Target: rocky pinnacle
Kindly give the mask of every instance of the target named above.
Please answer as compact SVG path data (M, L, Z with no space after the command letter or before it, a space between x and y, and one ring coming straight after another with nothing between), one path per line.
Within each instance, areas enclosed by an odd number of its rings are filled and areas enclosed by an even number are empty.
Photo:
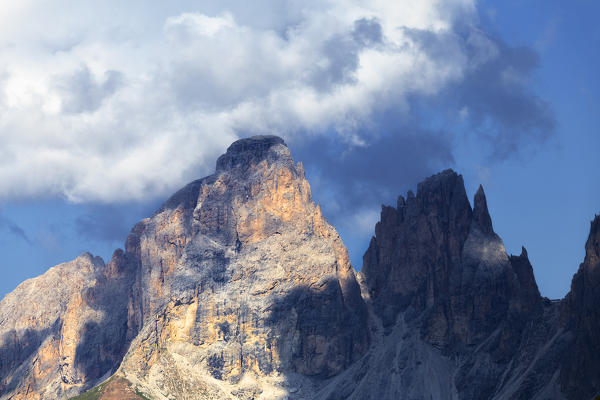
M486 234L490 234L493 233L492 221L488 211L487 203L484 191L482 186L480 185L475 195L474 199L473 216L473 220L477 225L482 232Z

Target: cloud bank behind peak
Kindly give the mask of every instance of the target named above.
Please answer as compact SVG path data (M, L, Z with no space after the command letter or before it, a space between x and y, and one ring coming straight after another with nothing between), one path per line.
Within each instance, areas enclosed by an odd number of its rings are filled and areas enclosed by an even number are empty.
M60 195L74 202L114 203L163 196L190 180L211 173L216 157L236 138L252 134L278 134L301 147L326 142L336 143L340 151L328 158L314 159L315 165L326 168L329 161L339 171L344 160L353 160L361 148L381 164L396 157L390 145L398 146L419 175L452 160L453 132L448 123L466 123L492 143L490 155L504 157L523 140L541 140L555 128L550 106L527 90L527 80L537 61L534 51L513 49L482 31L474 1L458 0L390 3L385 1L357 2L349 1L304 2L259 1L250 8L246 2L235 1L149 5L144 2L56 2L51 6L24 2L0 14L0 140L0 195L6 199ZM360 199L360 181L350 195ZM390 184L377 179L368 185Z

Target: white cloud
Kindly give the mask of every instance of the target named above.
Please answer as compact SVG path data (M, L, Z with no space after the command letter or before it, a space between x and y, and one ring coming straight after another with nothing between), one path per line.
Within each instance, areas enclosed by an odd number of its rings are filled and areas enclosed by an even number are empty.
M202 9L162 5L146 6L147 2L70 2L56 0L51 8L36 2L0 12L0 31L0 118L0 196L4 198L62 194L72 201L122 201L166 194L187 181L212 172L214 158L239 136L257 133L273 133L288 137L336 132L350 143L364 143L357 127L368 123L374 112L393 105L400 112L409 113L408 95L435 95L448 84L460 80L470 63L459 38L451 31L456 21L476 25L476 13L472 0L402 2L374 1L285 2L285 15L279 2L259 2L251 11L240 2L205 2ZM432 57L408 32L417 29L445 38L447 58ZM483 49L472 59L494 57L494 50L473 27L473 40Z
M189 40L194 40L194 36L203 36L212 37L221 32L235 27L235 23L231 14L226 12L223 16L211 17L202 14L184 13L176 17L171 17L166 20L165 27L166 34L174 34L174 41Z
M380 219L380 209L362 209L355 212L347 223L345 228L349 230L353 229L355 235L362 235L367 237L375 235L374 228L376 224Z

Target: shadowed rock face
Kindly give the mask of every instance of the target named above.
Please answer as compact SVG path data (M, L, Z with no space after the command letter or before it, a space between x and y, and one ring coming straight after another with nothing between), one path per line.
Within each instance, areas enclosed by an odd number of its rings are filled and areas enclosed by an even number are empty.
M519 287L517 294L520 298L516 305L521 309L522 313L528 315L539 311L542 306L542 301L537 284L534 277L532 266L528 258L528 254L524 246L522 249L520 256L510 255L510 262L513 270L516 275Z
M563 310L563 319L575 337L573 348L569 351L566 364L561 371L561 381L563 390L572 398L590 398L600 392L600 216L596 216L592 222L589 236L585 247L586 253L584 261L580 266L572 281L570 293L565 298Z
M383 206L380 219L375 228L376 234L363 258L363 273L377 312L382 318L385 326L391 326L395 321L398 312L412 305L419 310L432 306L440 296L448 296L447 290L451 269L459 260L462 248L468 234L472 217L472 211L464 189L462 178L452 171L448 170L427 180L419 185L416 198L410 191L406 199L400 196L397 208Z
M415 398L439 397L443 391L432 393L416 370L423 361L439 367L439 386L447 388L445 398L478 399L524 397L531 398L547 389L552 392L549 398L558 398L554 374L559 368L558 355L562 354L563 342L553 337L559 330L557 307L550 303L544 308L525 249L520 256L508 256L501 240L494 232L483 188L476 192L473 210L468 201L461 176L449 170L427 179L419 185L416 196L409 192L407 198L399 197L397 209L384 206L368 250L365 254L362 273L376 315L381 318L385 335L412 335L413 347L414 361L389 380L403 383L391 384L399 392L414 393ZM386 353L396 361L406 359L408 349L393 347ZM553 361L541 364L536 361L543 349ZM375 398L373 394L362 392L361 396ZM386 373L376 366L370 369Z
M424 337L432 344L450 351L456 350L458 346L472 346L478 344L489 335L511 314L518 320L520 310L528 307L529 300L540 303L539 292L534 298L521 298L523 288L499 237L494 233L483 190L481 186L475 196L473 211L467 198L462 177L449 170L429 178L419 185L416 197L410 191L406 200L400 196L397 208L383 207L381 219L376 226L376 233L364 257L363 274L373 300L376 313L380 315L385 326L393 326L399 312L409 309L419 313L427 311L428 315L422 329ZM522 267L524 284L531 286L526 267Z
M474 222L482 233L486 235L490 235L494 233L491 218L488 210L486 197L482 186L480 185L476 193L474 198L473 217Z

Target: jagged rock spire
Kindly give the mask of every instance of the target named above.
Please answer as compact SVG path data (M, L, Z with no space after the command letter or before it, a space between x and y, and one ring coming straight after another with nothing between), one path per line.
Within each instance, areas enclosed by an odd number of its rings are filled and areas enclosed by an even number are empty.
M492 221L488 211L487 203L484 191L482 185L480 185L475 195L474 199L473 218L473 222L476 223L480 230L484 233L488 234L493 233Z
M590 232L585 248L586 250L586 256L585 263L590 266L594 266L600 262L600 215L596 215L594 219L591 223Z
M561 388L567 393L569 398L577 399L590 398L600 392L600 358L597 351L590 350L600 348L600 313L597 308L600 303L600 216L596 215L591 223L589 236L585 246L586 253L584 261L580 266L572 281L570 293L566 296L562 312L562 317L567 326L575 336L574 344L570 350L566 362L561 371Z
M521 306L526 312L531 313L538 311L541 306L541 298L537 284L534 275L532 266L528 257L528 253L525 247L523 245L520 256L512 255L510 256L510 260L513 270L516 275L519 285L517 292L518 295L521 299Z

